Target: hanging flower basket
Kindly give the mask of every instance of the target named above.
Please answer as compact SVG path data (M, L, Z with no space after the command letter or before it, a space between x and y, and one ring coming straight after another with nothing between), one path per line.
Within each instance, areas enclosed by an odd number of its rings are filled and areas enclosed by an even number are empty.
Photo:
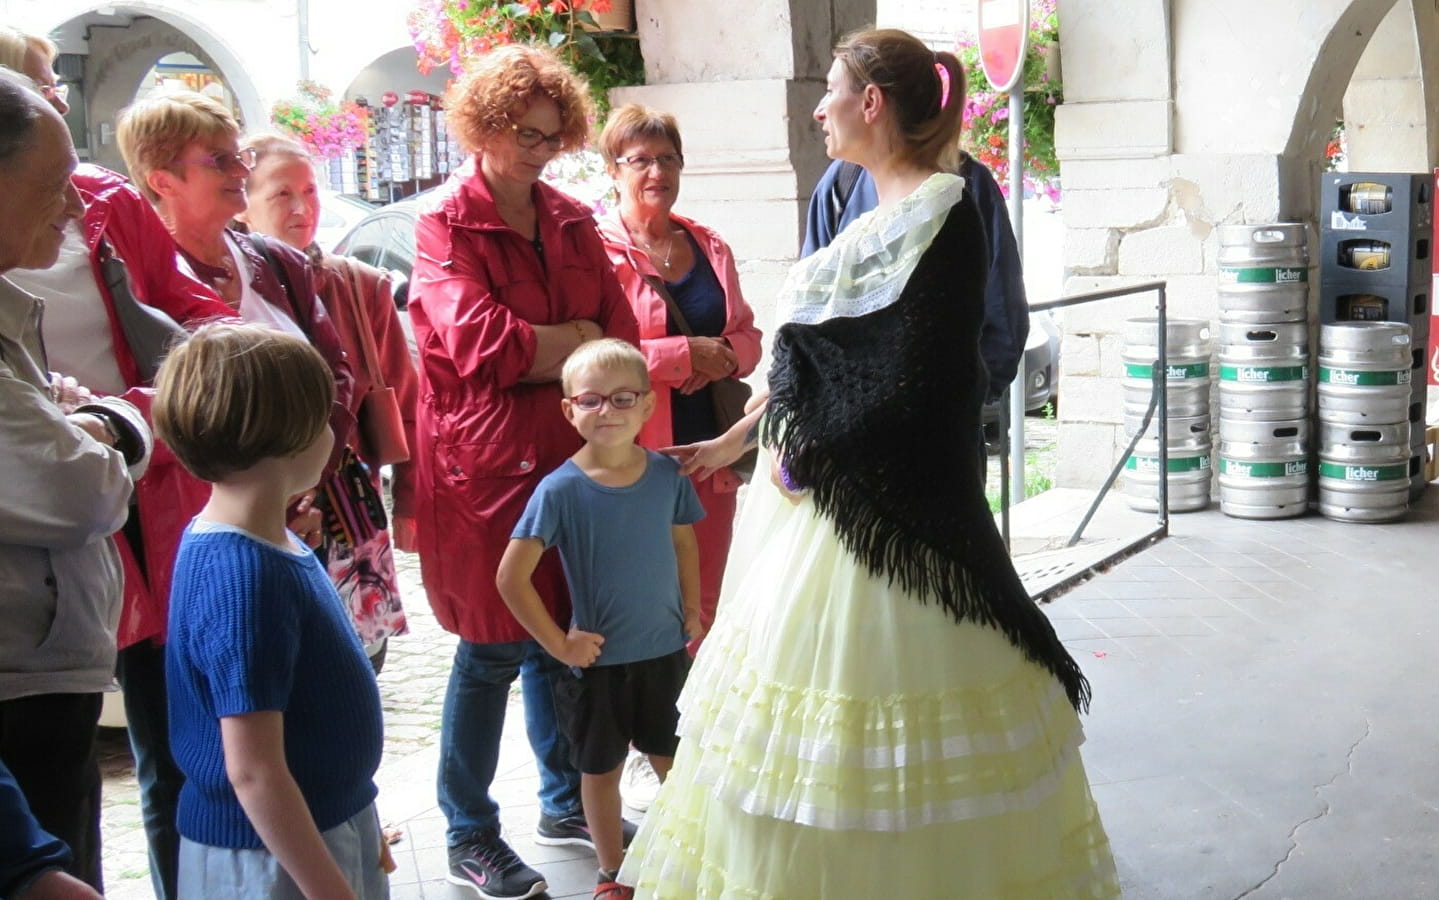
M418 55L417 68L425 74L440 66L447 66L456 77L464 71L466 61L505 44L524 43L553 47L566 62L587 80L602 116L608 109L607 91L612 87L643 84L644 69L637 37L629 31L633 9L619 10L631 4L617 0L415 0L406 20Z
M1054 109L1063 100L1059 61L1059 28L1056 0L1030 0L1030 20L1027 47L1023 66L1024 162L1023 182L1027 193L1044 194L1057 203L1060 195L1059 164L1054 147ZM967 151L992 171L1007 196L1009 188L1009 96L993 89L979 64L978 40L972 35L960 34L955 50L969 77L962 143Z
M278 101L271 110L271 121L279 131L299 139L316 157L328 159L337 158L362 146L368 135L368 110L350 101L335 104L330 90L312 81L301 81L297 83L298 98Z

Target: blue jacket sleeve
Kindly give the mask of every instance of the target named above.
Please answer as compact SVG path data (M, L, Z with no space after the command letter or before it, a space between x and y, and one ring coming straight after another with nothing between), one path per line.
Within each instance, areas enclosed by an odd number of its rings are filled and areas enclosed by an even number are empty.
M69 862L70 854L64 843L42 830L34 818L18 785L8 768L0 760L0 897L11 897L19 894L40 875L49 870L62 867Z
M1014 378L1025 346L1029 330L1028 307L1019 250L1003 196L997 183L988 169L976 160L968 157L960 171L972 191L986 228L990 247L990 266L985 298L985 317L980 336L980 351L990 375L987 402L996 401Z
M836 220L830 199L840 167L840 161L833 161L817 183L809 200L801 258L805 258L831 243L838 229Z

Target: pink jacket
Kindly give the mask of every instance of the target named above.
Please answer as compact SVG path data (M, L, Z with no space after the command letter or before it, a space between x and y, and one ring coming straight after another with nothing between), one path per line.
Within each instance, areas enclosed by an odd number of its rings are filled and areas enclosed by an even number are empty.
M614 270L639 323L641 348L646 358L657 401L655 411L638 438L644 447L656 449L672 445L670 388L678 387L693 373L687 336L669 336L666 303L644 278L660 276L645 251L631 242L617 211L599 221L599 230ZM737 377L744 378L752 373L760 360L762 332L755 326L753 311L743 297L732 249L715 231L692 220L672 213L671 220L691 233L725 288L726 322L722 336L737 354ZM736 491L741 481L729 470L714 475L717 491Z

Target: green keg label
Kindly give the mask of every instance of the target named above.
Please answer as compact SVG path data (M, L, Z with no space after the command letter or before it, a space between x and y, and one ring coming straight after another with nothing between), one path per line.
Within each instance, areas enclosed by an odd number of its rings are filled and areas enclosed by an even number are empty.
M1220 284L1292 284L1307 283L1308 270L1304 267L1221 267L1219 271Z
M1411 384L1412 375L1410 369L1371 371L1342 369L1320 366L1318 382L1339 385L1362 386L1394 386Z
M1293 366L1274 366L1270 367L1254 366L1238 366L1220 365L1220 380L1241 383L1272 383L1305 381L1309 375L1307 365Z
M1203 362L1187 365L1171 365L1167 367L1166 376L1167 380L1183 380L1208 378L1210 371L1210 366L1208 362ZM1152 377L1152 363L1125 363L1125 369L1126 377L1148 379Z
M1308 472L1307 460L1280 462L1247 462L1220 457L1220 475L1253 478L1280 478L1298 476L1306 476Z
M1168 458L1168 473L1178 473L1204 471L1210 468L1210 455L1201 455L1196 457ZM1149 473L1155 473L1159 471L1159 460L1157 456L1130 456L1125 465L1125 469Z
M1319 477L1350 482L1375 482L1405 480L1408 476L1408 465L1403 463L1390 465L1367 466L1330 463L1320 461Z

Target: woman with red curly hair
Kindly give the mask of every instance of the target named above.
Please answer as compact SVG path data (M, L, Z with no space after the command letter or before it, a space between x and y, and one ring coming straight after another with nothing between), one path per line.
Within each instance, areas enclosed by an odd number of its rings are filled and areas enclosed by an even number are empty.
M531 898L547 888L541 875L523 863L500 837L499 808L490 795L510 686L518 673L524 692L526 728L541 776L538 843L592 845L582 812L577 771L557 724L549 674L559 666L510 614L495 585L497 569L513 528L540 479L578 450L581 441L562 415L559 376L564 360L582 343L607 336L638 342L638 328L596 230L589 209L538 180L555 154L582 145L592 111L585 83L547 50L511 45L486 54L452 87L445 100L451 127L473 156L423 203L416 227L417 250L409 306L419 353L421 402L416 417L416 527L425 587L440 624L460 637L443 709L438 795L448 821L449 879L487 898ZM557 554L550 551L535 573L534 582L555 620L567 629L572 610Z

